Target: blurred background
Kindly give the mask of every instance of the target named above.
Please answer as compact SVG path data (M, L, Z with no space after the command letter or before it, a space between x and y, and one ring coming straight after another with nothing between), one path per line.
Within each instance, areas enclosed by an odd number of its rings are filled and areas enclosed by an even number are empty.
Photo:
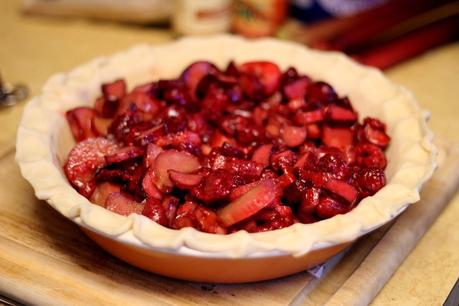
M136 0L129 1L113 0L24 0L21 10L29 14L44 15L57 17L88 18L96 20L109 20L121 23L142 25L146 29L154 27L170 28L176 35L201 35L230 32L249 37L275 36L285 39L294 40L319 49L344 51L362 63L384 69L417 55L430 48L458 39L459 27L459 1L443 0L264 0Z

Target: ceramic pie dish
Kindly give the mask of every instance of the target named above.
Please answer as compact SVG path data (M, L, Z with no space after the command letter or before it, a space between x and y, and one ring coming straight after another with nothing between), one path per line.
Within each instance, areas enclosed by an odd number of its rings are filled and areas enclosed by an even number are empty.
M141 45L109 57L98 58L69 72L51 77L44 87L40 96L33 98L25 108L18 132L16 159L23 175L32 185L38 198L46 201L60 213L80 226L85 233L108 252L138 267L163 275L186 280L230 283L266 280L298 272L323 262L346 247L361 236L383 225L405 210L407 206L418 201L420 189L431 176L436 166L436 149L432 143L432 135L426 124L428 113L420 109L412 95L408 91L386 79L380 71L359 65L340 53L312 51L300 45L271 39L250 40L224 35L204 38L187 38L159 46ZM175 78L190 63L203 59L208 60L222 67L230 61L268 60L276 63L283 69L292 66L316 79L328 82L342 95L348 95L360 115L379 118L386 123L392 140L386 152L388 163L386 170L387 184L374 195L363 199L358 206L348 213L310 224L297 223L282 229L259 233L249 233L242 231L227 235L207 234L188 227L177 230L166 228L143 216L136 214L122 216L91 203L69 184L61 167L74 144L64 113L77 106L91 105L100 92L100 85L120 78L126 79L130 87L161 78Z

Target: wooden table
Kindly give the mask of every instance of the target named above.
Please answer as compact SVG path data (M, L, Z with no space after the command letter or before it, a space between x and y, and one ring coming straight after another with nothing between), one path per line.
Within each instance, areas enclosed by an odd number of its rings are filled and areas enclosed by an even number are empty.
M30 87L32 95L36 94L49 76L56 72L68 70L101 54L109 54L141 42L152 43L161 43L172 39L171 33L166 29L158 29L108 23L57 19L20 15L20 1L0 1L0 70L4 79L10 82L24 82ZM439 305L444 301L459 275L459 224L456 219L459 214L459 195L455 197L375 299L372 305ZM446 141L459 143L459 100L458 96L459 82L459 42L437 49L386 72L389 78L413 91L422 107L431 110L432 114L431 126L437 135ZM14 107L0 110L0 163L4 166L12 162L16 127L22 111L23 104ZM5 184L8 174L2 171L0 183ZM86 239L81 235L83 243L87 243ZM33 194L29 191L29 197L33 199ZM265 286L266 291L271 287Z

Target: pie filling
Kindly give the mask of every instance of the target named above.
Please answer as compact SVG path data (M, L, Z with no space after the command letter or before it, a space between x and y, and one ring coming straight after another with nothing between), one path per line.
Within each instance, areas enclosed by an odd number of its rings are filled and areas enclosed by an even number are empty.
M121 215L141 214L164 226L175 229L190 227L209 233L225 234L241 230L256 232L274 230L289 226L297 222L311 223L350 211L365 197L373 195L387 183L384 172L387 162L384 152L390 141L384 123L374 118L365 118L360 123L348 97L340 97L328 83L313 80L290 67L283 73L276 64L264 61L254 61L237 65L231 61L223 71L210 62L200 61L189 65L177 79L153 82L138 86L128 93L125 81L121 79L101 86L101 95L95 102L94 107L80 107L67 111L66 116L77 145L70 152L64 168L68 180L77 191L94 203Z

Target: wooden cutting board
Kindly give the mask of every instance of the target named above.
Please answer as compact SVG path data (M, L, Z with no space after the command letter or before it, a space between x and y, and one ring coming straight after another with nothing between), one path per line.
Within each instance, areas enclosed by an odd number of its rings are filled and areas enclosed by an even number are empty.
M306 272L276 280L252 284L230 285L217 285L194 283L165 278L134 268L107 254L86 237L75 225L60 215L45 203L36 199L30 186L20 175L18 167L14 161L14 152L9 152L0 159L0 288L1 294L26 304L53 305L236 305L258 304L263 305L319 305L327 302L331 305L364 305L370 302L451 198L459 183L459 151L456 147L446 150L445 160L432 179L424 188L421 202L409 208L398 220L361 239L349 250L324 265L325 275L319 279ZM386 262L386 269L373 268L382 261ZM403 243L395 243L400 235L405 238Z

